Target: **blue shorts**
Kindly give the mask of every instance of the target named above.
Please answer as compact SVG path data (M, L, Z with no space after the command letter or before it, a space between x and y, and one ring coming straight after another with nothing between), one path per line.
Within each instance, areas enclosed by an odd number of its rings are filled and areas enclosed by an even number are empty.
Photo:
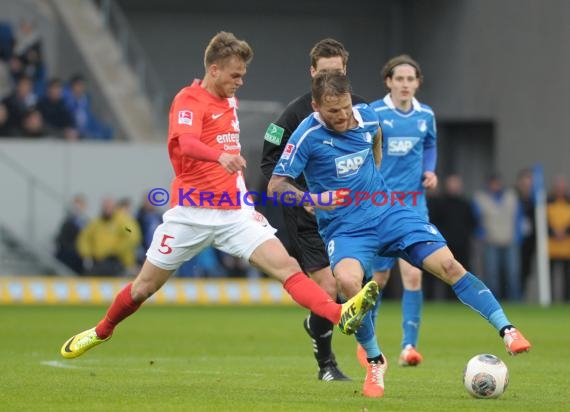
M372 265L374 258L378 255L395 258L402 258L417 267L421 267L424 258L435 251L445 246L446 242L435 226L430 224L428 220L409 208L405 207L395 207L380 216L375 225L358 226L348 224L325 240L332 270L340 260L347 258L358 259L365 273L366 280L372 276Z
M373 259L371 264L371 268L373 272L381 272L386 271L392 269L396 265L398 258L376 255ZM429 217L427 207L424 202L419 202L417 206L412 208L429 222Z

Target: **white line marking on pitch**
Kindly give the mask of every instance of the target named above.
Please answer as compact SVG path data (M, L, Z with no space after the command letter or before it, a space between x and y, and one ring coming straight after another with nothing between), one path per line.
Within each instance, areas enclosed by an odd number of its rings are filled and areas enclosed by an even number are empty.
M59 368L74 369L76 369L80 367L75 365L70 365L70 364L55 360L50 360L52 361L41 361L40 364L47 366Z

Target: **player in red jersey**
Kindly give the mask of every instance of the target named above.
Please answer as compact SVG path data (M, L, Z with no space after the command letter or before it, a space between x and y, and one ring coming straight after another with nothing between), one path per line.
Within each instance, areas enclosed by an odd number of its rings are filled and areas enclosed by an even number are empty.
M238 191L244 194L247 190L241 173L247 162L240 154L236 91L242 85L247 66L253 56L250 46L230 33L221 32L212 38L205 51L205 74L202 80L197 80L177 94L172 104L169 117L168 151L176 175L172 183L172 207L164 214L163 223L156 230L147 253L147 258L138 276L118 293L103 319L94 327L71 337L63 345L60 352L64 358L73 358L109 339L118 323L133 313L168 280L172 273L185 261L190 259L206 247L212 246L238 257L248 259L250 263L283 283L283 286L296 302L339 326L344 333L351 334L359 327L364 315L372 306L378 293L377 284L373 281L365 285L360 293L342 305L337 304L312 280L305 276L296 260L289 256L266 219L247 204L238 204L233 200Z

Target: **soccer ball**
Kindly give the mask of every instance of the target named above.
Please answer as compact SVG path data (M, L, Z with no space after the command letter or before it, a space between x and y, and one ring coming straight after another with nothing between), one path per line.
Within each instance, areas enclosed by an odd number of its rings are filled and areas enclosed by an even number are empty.
M496 398L503 394L507 388L509 376L507 367L504 362L494 355L488 354L479 354L469 360L465 368L463 378L464 385L467 391L473 396L477 398Z

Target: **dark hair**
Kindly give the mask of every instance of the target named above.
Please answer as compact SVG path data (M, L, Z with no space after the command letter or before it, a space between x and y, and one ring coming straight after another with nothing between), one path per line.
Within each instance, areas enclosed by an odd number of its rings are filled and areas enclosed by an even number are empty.
M407 54L403 54L392 58L384 65L381 75L385 85L387 78L392 78L395 68L400 65L409 65L415 68L416 76L420 83L420 85L423 81L423 77L421 69L419 64Z
M337 69L333 70L322 70L315 75L312 80L312 88L311 88L313 100L318 104L320 104L325 96L333 96L335 97L343 95L347 93L351 93L351 86L347 75L340 70Z
M60 78L56 77L54 77L50 79L48 83L48 88L50 88L54 86L62 86L62 82Z
M73 85L80 82L86 82L85 78L82 74L78 73L71 75L69 82L72 86Z
M117 205L119 207L127 207L127 208L131 207L132 201L131 203L131 199L127 198L120 198L122 199L118 200Z
M326 38L316 43L310 52L311 64L312 68L316 68L317 62L320 58L329 58L338 56L342 58L343 66L346 66L348 59L349 53L345 48L343 44L338 41L331 38Z
M214 36L210 41L205 51L204 60L204 65L206 69L211 65L215 63L219 63L223 65L225 61L232 57L237 57L243 61L246 65L249 64L253 57L253 51L247 42L238 39L231 33L221 31Z

